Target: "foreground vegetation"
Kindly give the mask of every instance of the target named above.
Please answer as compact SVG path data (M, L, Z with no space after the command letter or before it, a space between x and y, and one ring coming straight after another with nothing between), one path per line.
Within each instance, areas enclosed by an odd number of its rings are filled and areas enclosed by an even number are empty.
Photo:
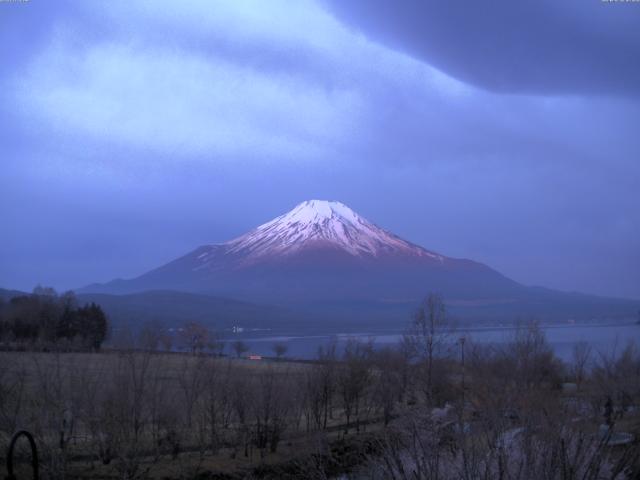
M43 478L185 478L288 478L421 479L562 479L637 478L640 474L640 353L633 343L617 354L601 355L578 343L571 366L558 361L536 324L522 325L510 342L500 347L480 347L465 339L452 338L442 327L446 319L440 300L431 296L416 316L404 342L395 349L374 350L369 342L349 341L342 353L331 343L319 351L315 362L230 359L204 353L197 347L182 353L163 352L142 333L137 348L99 353L53 351L0 353L0 447L3 452L12 433L23 427L34 433L39 447Z

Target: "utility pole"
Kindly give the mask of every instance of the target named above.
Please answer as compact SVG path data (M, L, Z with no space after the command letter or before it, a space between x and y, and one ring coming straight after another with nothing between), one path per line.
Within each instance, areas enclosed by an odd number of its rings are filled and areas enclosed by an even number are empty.
M466 338L463 335L459 340L461 347L461 354L462 376L462 408L464 412L465 398L465 348L464 350Z

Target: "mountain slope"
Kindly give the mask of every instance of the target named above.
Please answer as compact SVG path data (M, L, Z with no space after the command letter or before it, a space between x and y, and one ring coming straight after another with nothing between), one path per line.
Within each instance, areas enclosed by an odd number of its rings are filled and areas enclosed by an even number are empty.
M280 326L290 324L296 319L295 314L282 308L239 301L233 299L175 291L157 290L123 295L114 295L99 293L84 293L78 295L78 302L82 304L93 302L100 305L106 312L113 326L117 328L123 325L135 329L149 321L160 321L168 326L177 326L189 321L195 321L204 325L221 329L239 325L250 328L260 327L266 324Z
M428 290L436 290L455 298L500 297L518 290L519 285L486 266L469 260L449 258L408 242L380 228L363 218L341 203L313 200L300 204L288 213L258 227L242 236L222 244L203 246L176 260L132 280L117 280L104 285L93 285L84 290L111 293L124 293L154 289L166 289L223 294L239 298L290 303L300 300L343 300L347 299L392 300L417 300Z
M462 316L473 316L484 311L495 317L506 311L511 316L532 314L541 317L555 309L565 318L577 315L586 318L593 314L633 315L637 303L537 290L517 283L485 265L471 260L451 258L408 242L368 221L342 203L313 200L300 203L292 210L228 242L202 246L180 258L131 280L117 280L101 285L91 285L81 291L108 293L130 293L162 289L219 295L250 301L304 309L346 319L366 316L371 319L377 312L384 312L390 318L404 316L427 292L438 291Z

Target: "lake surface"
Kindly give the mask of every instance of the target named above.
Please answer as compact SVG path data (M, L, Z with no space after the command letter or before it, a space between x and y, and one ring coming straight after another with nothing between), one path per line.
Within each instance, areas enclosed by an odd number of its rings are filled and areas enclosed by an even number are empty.
M548 341L558 357L566 361L571 359L573 345L584 340L590 344L594 352L609 355L621 352L630 341L635 341L640 348L640 325L627 323L623 324L582 324L541 326ZM266 356L273 356L273 344L280 343L287 345L287 357L303 359L315 359L319 346L325 346L335 339L339 352L343 349L348 339L355 338L365 341L371 339L377 347L395 345L402 339L402 332L372 332L299 335L271 335L267 334L257 335L245 334L237 337L249 345L251 353ZM477 344L492 344L499 345L509 341L513 338L515 327L511 326L494 327L460 328L450 335L451 341L455 341L462 336ZM232 337L227 339L232 341L237 338Z

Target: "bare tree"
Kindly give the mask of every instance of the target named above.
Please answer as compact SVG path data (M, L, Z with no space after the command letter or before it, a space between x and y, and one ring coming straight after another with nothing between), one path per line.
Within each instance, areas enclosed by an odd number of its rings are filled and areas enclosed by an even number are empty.
M347 434L351 425L351 421L355 416L357 432L360 429L361 411L363 400L370 382L371 368L372 342L362 342L355 339L348 339L343 356L343 361L338 372L338 386L342 401L342 404L346 418L345 432Z
M286 344L282 343L275 343L272 347L272 349L278 360L279 360L285 355L288 350L288 346Z
M593 387L597 393L597 397L593 399L597 412L601 412L604 403L604 413L607 424L611 424L624 416L626 412L636 399L640 398L640 349L635 342L631 341L619 355L615 351L608 354L601 353L599 359L595 363L592 374L592 381Z
M220 334L214 332L210 336L209 344L208 345L208 349L214 356L218 357L222 356L225 347L225 343Z
M572 351L572 366L573 374L577 387L580 388L585 378L591 357L592 349L588 342L581 341L574 344Z
M157 321L145 322L138 335L138 340L137 342L138 348L145 350L157 351L161 344L162 338L165 332L165 329L161 322Z
M194 358L186 356L182 359L180 373L178 377L178 382L182 394L185 424L188 429L192 428L194 414L194 410L199 399L203 392L206 382L207 371L210 366L207 357L199 356Z
M208 361L204 374L204 380L203 391L201 397L201 423L205 428L208 439L207 443L212 454L216 454L220 446L223 442L222 437L222 431L229 426L229 421L232 408L232 401L230 393L230 382L233 374L230 362L226 361L222 363L218 360Z
M305 372L305 376L304 391L302 395L304 403L304 410L307 420L307 431L314 422L316 429L326 429L329 421L333 414L333 399L337 386L337 376L338 362L336 352L337 343L335 339L332 339L327 346L320 346L318 350L316 363Z
M201 324L194 322L188 322L179 330L179 341L181 346L193 354L202 353L209 343L210 337L210 333L208 329Z
M233 446L232 458L236 458L238 446L242 446L245 458L250 455L250 432L251 434L250 419L251 411L255 397L255 388L250 379L236 377L233 378L231 385L231 394L236 426L235 430L236 436Z
M303 411L306 421L306 431L309 432L312 428L319 430L323 428L324 398L323 371L319 365L313 365L304 371L304 382L302 385L303 392L302 393Z
M28 371L23 362L19 361L13 354L0 352L0 446L5 448L1 451L6 451L6 445L22 420L26 416L25 405L30 398L29 392L27 386Z
M373 359L373 365L375 366L374 383L374 399L378 407L382 410L384 425L387 426L391 420L397 402L403 398L405 385L403 384L406 367L405 358L399 350L389 348L385 348L375 352Z
M446 352L447 340L451 333L452 324L448 319L443 299L439 294L430 293L421 304L416 313L404 339L407 348L415 356L425 364L426 373L425 377L425 394L429 403L433 403L434 364L437 357L442 355Z
M555 356L552 348L547 341L544 332L536 321L531 321L517 325L512 338L505 346L502 353L506 358L508 369L511 373L510 377L518 388L525 391L539 386L543 382L556 385L560 385L563 367L561 363Z
M263 457L267 446L271 453L275 453L284 432L288 424L288 415L294 398L292 394L294 390L289 382L290 378L288 370L276 369L273 365L269 365L259 376L255 385L255 396L252 405L252 413L255 427L254 431L256 443Z
M145 433L150 421L150 410L147 405L148 393L153 377L159 369L153 368L152 361L159 358L148 351L127 351L110 358L105 374L105 378L98 379L97 390L92 387L87 391L95 405L87 406L83 416L91 422L90 427L98 447L98 455L103 464L113 464L120 477L129 479L142 478L149 470L150 464L142 459L148 447Z
M237 340L232 343L232 347L234 351L236 354L237 358L239 358L244 354L249 351L249 348L247 344L240 340Z

